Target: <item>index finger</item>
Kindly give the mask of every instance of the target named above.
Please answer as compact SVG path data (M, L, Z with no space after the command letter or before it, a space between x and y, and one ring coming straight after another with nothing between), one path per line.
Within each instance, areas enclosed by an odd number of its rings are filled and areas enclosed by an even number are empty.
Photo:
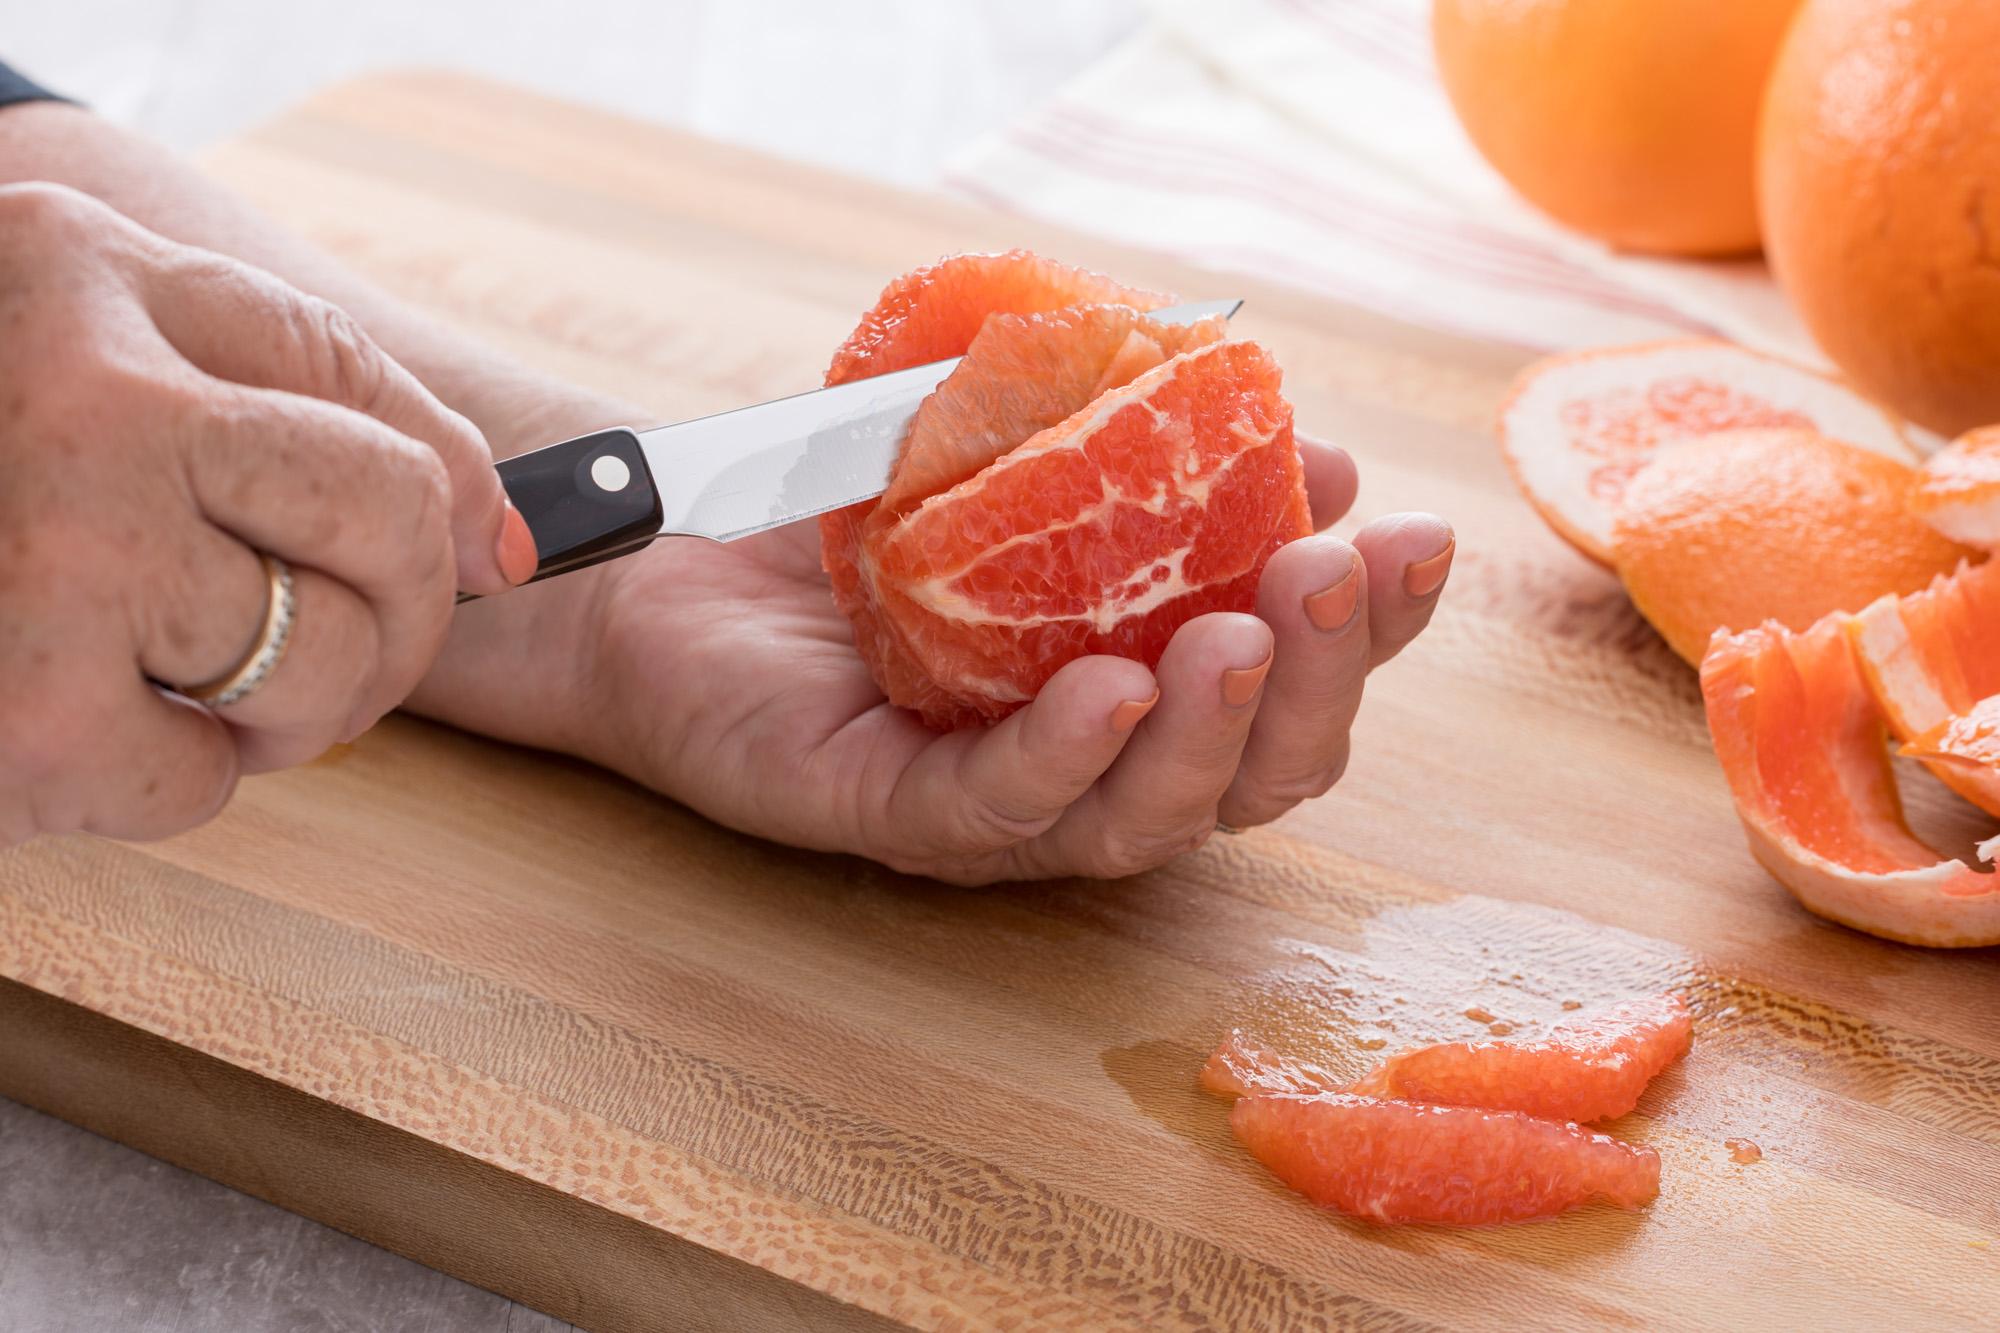
M288 391L358 411L431 448L444 463L452 487L451 523L460 589L481 594L499 593L533 575L536 553L525 523L504 496L487 442L471 422L436 399L408 370L394 360L344 311L257 268L220 255L183 247L148 278L147 307L157 329L183 358L207 374L245 386Z

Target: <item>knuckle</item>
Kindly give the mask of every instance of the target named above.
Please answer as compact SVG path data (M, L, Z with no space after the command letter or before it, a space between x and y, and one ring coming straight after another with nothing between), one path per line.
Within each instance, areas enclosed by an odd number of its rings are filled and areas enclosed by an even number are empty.
M69 187L45 181L30 181L0 186L0 225L32 233L59 232L73 226L95 203L87 196Z
M972 793L961 803L951 840L959 846L987 850L997 850L1028 840L1045 831L1053 821L1053 817L1009 808L1004 802L988 794Z
M345 310L317 296L294 294L292 312L296 341L306 354L311 381L322 388L328 398L372 414L386 391L388 378L387 359L361 327Z
M1089 875L1098 878L1122 878L1149 870L1181 853L1192 839L1203 835L1214 826L1212 817L1206 823L1155 830L1112 830L1099 840L1087 860Z

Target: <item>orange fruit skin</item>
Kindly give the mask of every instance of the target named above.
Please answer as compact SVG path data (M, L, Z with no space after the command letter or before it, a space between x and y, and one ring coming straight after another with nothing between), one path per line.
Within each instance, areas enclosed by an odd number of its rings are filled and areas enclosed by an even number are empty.
M1759 236L1753 188L1753 156L1760 99L1773 56L1798 0L1434 0L1432 39L1444 86L1468 135L1490 163L1529 201L1566 225L1626 250L1679 255L1720 255L1755 251Z
M1100 278L1018 253L951 259L894 283L836 358L829 382L962 353L966 359L921 407L883 499L822 518L822 555L836 602L854 625L857 647L886 696L940 730L989 724L1019 708L1065 663L1088 654L1118 655L1155 665L1178 625L1208 611L1253 609L1262 566L1280 546L1311 531L1302 468L1276 363L1255 343L1222 343L1219 320L1181 329L1149 321L1129 306L1092 303L1130 293Z
M2000 419L2000 111L2000 6L1989 0L1807 0L1783 46L1769 82L1760 130L1759 195L1766 249L1773 270L1821 347L1860 387L1922 425L1950 436Z
M1658 1196L1659 1155L1577 1127L1510 1112L1420 1105L1338 1093L1260 1093L1239 1099L1231 1111L1231 1130L1253 1155L1285 1183L1314 1202L1360 1219L1383 1223L1485 1224L1551 1216L1601 1198L1627 1210L1640 1208Z
M1907 826L1885 744L1884 720L1859 672L1845 614L1833 614L1800 634L1772 624L1716 639L1702 664L1701 681L1711 736L1754 856L1808 911L1882 938L1931 947L1982 947L2000 943L2000 876L1944 857L1915 837Z
M1913 516L1906 504L1917 474L1910 466L1805 430L1720 432L1664 453L1632 480L1613 527L1614 564L1637 608L1683 659L1699 664L1714 632L1744 630L1770 621L1802 630L1830 612L1858 610L1885 594L1914 592L1970 554Z
M1667 993L1633 1001L1559 1025L1540 1040L1443 1043L1393 1056L1355 1089L1373 1095L1432 1104L1516 1111L1545 1119L1588 1123L1628 1115L1651 1080L1689 1050L1692 1028L1689 1011L1678 995Z

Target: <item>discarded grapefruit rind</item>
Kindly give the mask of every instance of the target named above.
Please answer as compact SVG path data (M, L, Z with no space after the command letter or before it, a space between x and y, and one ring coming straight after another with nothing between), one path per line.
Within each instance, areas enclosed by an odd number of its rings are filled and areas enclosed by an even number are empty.
M1420 1105L1341 1093L1259 1093L1240 1098L1231 1110L1231 1129L1244 1146L1283 1182L1316 1203L1360 1219L1381 1223L1485 1224L1551 1216L1599 1199L1633 1211L1657 1198L1660 1163L1658 1154L1578 1127L1510 1112Z
M1391 1056L1355 1090L1422 1103L1512 1111L1553 1120L1587 1123L1628 1115L1654 1077L1688 1051L1692 1028L1688 1007L1677 994L1665 993L1631 1001L1565 1022L1540 1039L1443 1043Z
M1886 749L1883 719L1860 675L1842 615L1835 615L1798 634L1773 625L1717 638L1702 665L1702 684L1710 731L1754 856L1807 909L1846 926L1892 940L1934 947L1977 947L2000 943L2000 876L1944 857L1915 838L1906 825Z
M2000 561L1990 560L1935 578L1928 587L1902 597L1884 596L1854 615L1846 626L1860 670L1892 734L1906 743L1905 752L1919 756L1939 779L1986 811L2000 816L2000 768L1964 762L1964 757L1924 742L1934 734L1940 741L1953 723L2000 693Z
M1909 503L1914 512L1942 534L1965 545L1991 550L2000 549L2000 425L1971 431L1932 455L1924 464Z
M1599 565L1612 565L1612 528L1626 484L1658 453L1688 439L1725 430L1767 427L1805 428L1902 462L1918 458L1900 422L1838 382L1808 368L1719 340L1682 339L1565 354L1538 361L1521 373L1499 408L1496 432L1502 456L1519 490L1558 534Z
M828 378L892 370L910 356L965 358L920 410L883 500L824 517L821 550L836 602L854 624L857 647L889 699L940 729L990 724L1024 704L1068 660L1101 652L1155 664L1178 625L1208 611L1253 609L1262 566L1278 547L1311 531L1302 469L1276 364L1256 343L1222 343L1219 320L1182 328L1158 324L1129 306L1093 304L1121 294L1151 304L1163 299L1019 253L948 261L894 285L837 358ZM998 312L968 312L991 288ZM1021 311L1046 300L1057 308Z
M1886 593L1912 593L1971 554L1911 515L1907 505L1917 473L1908 465L1802 429L1758 429L1715 433L1668 451L1631 481L1613 527L1612 550L1617 571L1638 610L1688 663L1698 665L1715 630L1744 630L1771 620L1801 631L1832 611L1851 611Z

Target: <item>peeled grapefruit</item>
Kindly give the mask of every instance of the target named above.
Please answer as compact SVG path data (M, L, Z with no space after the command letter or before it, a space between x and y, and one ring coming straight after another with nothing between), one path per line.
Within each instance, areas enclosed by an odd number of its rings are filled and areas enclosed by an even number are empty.
M1928 587L1905 596L1880 598L1851 619L1848 628L1860 669L1890 730L1945 783L1982 808L2000 816L2000 769L1991 761L1978 763L1978 722L1958 724L2000 693L2000 562L1990 560L1935 579Z
M1931 456L1922 467L1919 481L1909 500L1913 510L1931 526L1954 541L1991 550L2000 548L2000 427L1989 427L1970 432Z
M1353 1089L1359 1093L1431 1104L1517 1111L1531 1116L1587 1123L1629 1114L1654 1076L1687 1052L1691 1038L1691 1018L1680 996L1668 993L1632 1001L1563 1023L1538 1040L1498 1040L1444 1043L1394 1055Z
M1902 942L1943 948L2000 944L2000 876L1942 856L1916 838L1906 825L1885 744L1884 723L1857 666L1844 613L1828 617L1800 634L1772 624L1715 640L1701 667L1710 731L1754 856L1809 910L1850 927Z
M1302 470L1277 365L1252 342L1223 342L1219 321L1180 329L1147 319L1130 301L1153 307L1163 299L1016 252L949 259L896 281L835 357L829 384L963 353L965 359L920 410L883 498L822 519L822 553L837 603L854 624L857 646L886 695L939 729L991 723L1021 706L1062 664L1102 652L1155 664L1178 625L1207 611L1252 609L1263 564L1280 546L1311 531Z
M1636 607L1685 660L1699 663L1714 631L1747 629L1770 620L1802 630L1830 612L1854 610L1885 594L1914 592L1969 554L1909 513L1908 501L1917 474L1909 465L1799 429L1740 431L1709 436L1663 454L1631 482L1618 513L1611 541L1616 568Z
M1262 1093L1238 1099L1231 1113L1231 1129L1251 1153L1284 1182L1316 1203L1374 1222L1480 1224L1549 1216L1601 1198L1628 1210L1640 1208L1658 1196L1659 1155L1577 1127L1510 1112L1420 1105L1340 1093Z
M1842 385L1806 368L1719 340L1676 340L1547 357L1523 370L1500 407L1496 428L1501 453L1518 487L1556 532L1593 560L1609 566L1614 519L1630 481L1660 453L1707 434L1753 427L1788 427L1811 430L1902 462L1917 458L1898 422Z

